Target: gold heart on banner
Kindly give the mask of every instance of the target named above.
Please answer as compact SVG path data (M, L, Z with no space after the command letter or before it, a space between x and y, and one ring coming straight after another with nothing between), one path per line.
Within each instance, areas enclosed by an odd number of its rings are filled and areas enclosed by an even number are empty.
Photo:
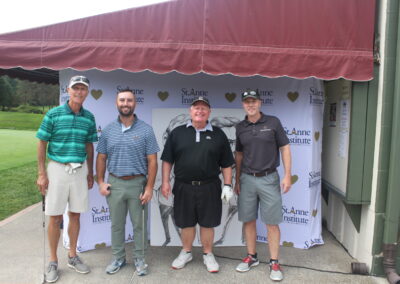
M91 94L93 97L94 98L97 100L101 97L103 93L102 90L97 90L93 89L92 91L91 89Z
M232 102L236 97L236 93L225 93L225 97L228 102Z
M291 177L291 181L292 185L296 183L298 180L298 176L296 175L292 175Z
M288 92L287 96L289 99L289 100L293 102L296 101L299 96L299 93L297 92Z
M289 242L283 241L282 245L285 247L293 247L294 246L293 242Z
M164 101L168 98L169 94L167 91L161 92L163 91L159 91L158 94L159 99L162 101Z
M317 214L318 212L315 208L312 212L312 216L315 217Z
M318 141L320 136L320 132L318 131L317 130L314 134L315 141Z

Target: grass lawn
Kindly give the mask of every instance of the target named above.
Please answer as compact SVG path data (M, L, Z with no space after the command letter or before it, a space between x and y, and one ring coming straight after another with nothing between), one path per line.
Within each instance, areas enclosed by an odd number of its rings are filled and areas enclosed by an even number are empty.
M41 200L41 196L36 187L37 170L36 153L37 138L35 138L36 131L18 130L0 129L0 206L0 221Z
M44 115L42 114L25 113L13 112L6 112L0 111L0 129L7 129L30 130L36 130L38 129L40 125Z
M0 171L7 169L16 167L21 166L36 160L36 148L38 140L35 136L37 131L17 130L0 129Z
M41 200L41 196L36 186L37 170L36 161L34 161L18 167L4 170L0 170L1 179L0 180L0 221L35 203L39 202Z

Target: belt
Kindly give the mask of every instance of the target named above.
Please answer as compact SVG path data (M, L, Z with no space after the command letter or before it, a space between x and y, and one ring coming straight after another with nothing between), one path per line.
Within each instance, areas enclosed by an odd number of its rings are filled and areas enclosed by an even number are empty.
M220 179L217 177L216 178L210 179L199 181L189 181L185 180L177 179L176 180L183 183L189 184L193 186L198 186L208 184L218 180Z
M110 175L116 178L124 180L129 180L134 179L138 177L145 176L142 174L140 174L128 176L117 176L112 173L110 173Z
M270 174L275 172L277 170L275 169L269 169L267 170L262 172L254 173L246 173L246 174L256 177L262 177Z

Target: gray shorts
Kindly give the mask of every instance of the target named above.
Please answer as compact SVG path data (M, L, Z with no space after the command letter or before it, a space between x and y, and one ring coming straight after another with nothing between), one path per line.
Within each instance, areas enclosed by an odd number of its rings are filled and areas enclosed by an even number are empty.
M279 173L275 172L262 177L256 177L243 173L240 175L240 192L238 200L238 217L241 222L247 222L255 220L258 218L258 209L260 205L260 213L262 222L269 225L276 225L282 222L282 202Z

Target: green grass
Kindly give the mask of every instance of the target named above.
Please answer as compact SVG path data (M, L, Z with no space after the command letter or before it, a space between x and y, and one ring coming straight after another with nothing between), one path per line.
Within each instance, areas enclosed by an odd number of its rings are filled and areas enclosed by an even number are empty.
M35 131L15 130L0 129L0 206L0 221L41 200L41 196L36 187L37 170L36 153L37 138L35 138Z
M13 168L24 165L33 161L36 161L36 152L38 139L34 137L36 136L36 131L13 130L0 129L0 171L10 168Z
M0 170L1 179L0 180L0 221L35 203L39 202L41 200L41 196L36 186L37 170L36 162L31 162L22 166L4 170Z
M8 112L0 111L0 129L6 129L29 130L36 130L38 129L40 125L44 115L42 114L25 113L13 112Z

